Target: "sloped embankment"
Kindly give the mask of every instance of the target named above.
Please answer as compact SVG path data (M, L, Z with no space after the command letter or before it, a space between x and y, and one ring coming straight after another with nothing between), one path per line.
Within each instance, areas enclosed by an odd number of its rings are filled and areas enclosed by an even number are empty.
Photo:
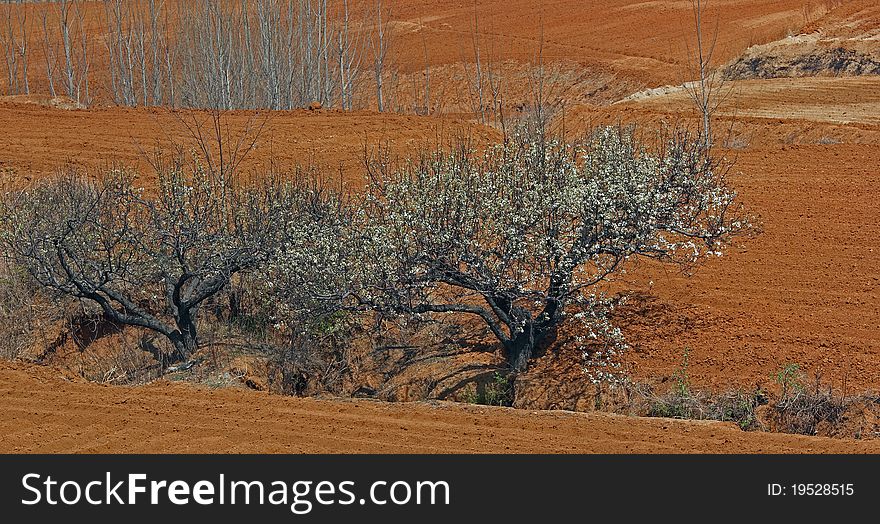
M319 453L671 453L675 452L750 453L877 453L880 443L873 441L842 440L742 431L730 423L700 422L564 412L533 411L434 403L404 403L303 399L230 389L211 389L163 382L141 387L102 386L82 382L73 377L64 378L57 370L22 364L0 363L0 401L4 415L0 419L0 452L123 453L253 453L294 452Z
M843 41L823 41L816 35L804 35L765 45L751 47L739 58L730 63L724 70L724 76L729 79L746 79L821 76L847 76L880 75L880 44L875 48L865 45L857 45Z

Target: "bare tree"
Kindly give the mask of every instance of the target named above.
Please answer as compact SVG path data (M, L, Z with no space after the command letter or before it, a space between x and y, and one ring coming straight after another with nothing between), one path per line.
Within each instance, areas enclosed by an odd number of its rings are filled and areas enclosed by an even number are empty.
M491 38L490 45L489 58L487 62L486 75L492 102L492 106L493 124L497 127L501 127L502 134L506 139L507 133L504 111L504 81L502 72L497 69L495 49L495 41Z
M29 25L27 17L27 9L19 9L18 17L19 27L19 32L21 36L21 42L18 49L22 67L22 78L24 86L24 94L30 94L29 69L29 43L30 45ZM18 4L22 3L22 0L18 0Z
M164 100L163 84L162 59L164 55L163 47L167 45L163 34L165 30L162 19L160 15L164 7L164 1L157 4L156 0L148 0L148 17L150 28L150 40L151 58L150 63L151 67L152 101L152 105L162 105Z
M105 21L108 35L106 42L109 62L108 67L110 75L110 87L116 104L125 105L135 105L137 100L134 94L133 67L131 67L132 49L132 35L126 24L125 13L122 8L123 4L122 0L104 0Z
M724 79L712 65L718 37L718 30L717 25L708 42L704 36L704 19L710 0L690 0L692 11L695 34L695 44L693 50L688 43L688 73L690 78L695 80L684 84L684 88L696 107L701 117L701 134L707 148L711 147L714 141L712 130L712 117L726 96L724 89Z
M88 35L86 30L83 11L80 2L75 2L75 16L78 30L80 49L80 53L76 81L76 94L75 98L78 103L91 104L89 71L90 73L90 57L91 53Z
M67 95L73 99L76 92L76 84L73 54L73 50L70 33L70 13L72 5L72 0L59 0L57 7L64 59L65 84Z
M29 25L27 19L27 8L23 5L23 0L8 1L4 8L5 14L5 26L0 32L0 44L2 48L7 71L7 94L30 94L29 75Z
M343 0L343 9L342 20L337 35L337 45L336 52L338 60L338 65L340 100L341 109L348 110L353 109L355 86L360 73L362 54L360 50L363 28L359 31L353 31L351 10L349 0Z
M475 63L475 71L474 88L477 97L476 104L477 113L480 118L480 122L486 124L486 105L484 99L484 85L481 58L481 54L480 33L478 11L478 2L474 0L474 10L472 38Z
M57 66L57 54L54 41L51 36L48 24L48 10L44 9L41 13L41 17L44 39L44 57L50 96L54 98L56 96L55 81L54 79Z
M378 111L382 112L386 109L385 72L387 66L388 52L391 37L389 24L391 15L390 12L383 12L382 0L376 0L375 17L375 27L370 39L371 48L373 56L373 67L374 79L376 87L377 107Z
M425 25L420 19L419 23L421 32L424 63L424 69L423 73L424 79L424 98L423 100L424 114L430 114L432 105L431 100L431 71L427 40L427 30Z
M473 75L465 63L464 55L462 59L468 86L468 90L471 100L471 110L483 124L491 123L501 128L505 137L506 133L503 110L503 77L496 63L495 48L495 42L490 32L486 35L481 34L478 5L475 0L471 33L471 37L474 62ZM484 35L490 41L489 53L484 54L483 47Z

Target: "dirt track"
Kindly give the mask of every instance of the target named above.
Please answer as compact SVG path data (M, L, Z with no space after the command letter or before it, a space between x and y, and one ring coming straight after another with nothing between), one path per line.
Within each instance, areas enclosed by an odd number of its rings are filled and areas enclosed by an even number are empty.
M0 364L0 402L4 406L0 426L0 452L65 453L248 453L638 453L707 452L711 453L880 452L880 442L847 441L786 435L742 432L732 424L689 422L664 419L644 419L598 414L581 414L464 406L441 403L391 404L366 401L337 401L289 398L242 390L214 390L164 382L138 388L110 387L67 381L53 369Z
M731 117L805 121L844 125L853 123L880 124L880 77L874 76L863 77L837 78L814 77L747 80L728 84L724 99L717 114ZM676 88L669 93L650 96L635 95L636 100L625 102L620 105L660 111L692 111L692 102L684 89Z

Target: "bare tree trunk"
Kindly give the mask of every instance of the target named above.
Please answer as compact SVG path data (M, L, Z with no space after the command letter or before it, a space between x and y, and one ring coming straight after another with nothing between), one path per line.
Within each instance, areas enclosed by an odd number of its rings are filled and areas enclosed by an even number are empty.
M55 99L56 93L54 81L54 66L56 62L56 58L54 45L51 40L47 19L48 15L47 10L43 10L42 15L42 23L44 35L46 68L48 84L49 84L50 96Z
M347 81L346 60L349 32L349 17L348 0L343 0L343 7L344 11L343 18L342 27L337 36L337 53L339 73L340 101L340 105L343 109L347 109L347 98L346 85Z
M75 13L78 26L78 30L80 38L81 52L79 72L79 76L77 80L77 102L81 102L87 105L91 103L90 94L90 87L89 80L90 64L89 57L90 53L87 32L85 28L84 17L80 4L76 2L75 7Z
M388 33L387 21L383 21L383 10L381 0L377 0L375 13L376 21L376 41L373 45L374 65L374 77L376 85L377 106L378 112L383 112L385 108L384 78L388 46Z
M166 365L189 360L198 349L198 339L196 325L196 319L197 311L193 310L181 309L175 317L175 322L177 327L177 331L173 332L169 338L174 348L174 352L170 357Z
M430 114L431 110L431 96L430 92L431 82L431 74L428 50L427 41L426 29L420 19L420 29L422 32L422 42L424 61L424 114Z
M159 11L162 6L156 6L156 0L149 0L148 5L148 10L150 25L151 74L151 80L153 88L152 93L152 101L153 105L162 105L163 102L161 60L160 61L161 39L159 28Z
M699 72L699 105L703 123L703 132L707 147L711 145L712 140L710 123L709 102L708 67L707 58L704 54L702 32L702 18L704 6L701 0L694 0L693 4L694 8L695 24L697 36L697 53Z
M69 18L71 5L72 0L59 0L58 12L60 29L65 62L65 86L68 97L78 100L78 95L76 91L75 68L73 61L72 48L70 32L70 22Z
M479 32L478 4L476 0L474 2L473 37L472 35L475 63L475 84L474 88L477 96L476 112L482 124L486 123L485 107L483 89L483 79L481 61L481 50Z
M0 33L0 43L3 47L3 54L7 70L7 94L13 95L18 93L17 52L17 47L15 31L12 22L12 16L13 6L10 4L4 7L6 14L6 30L5 34Z
M104 8L105 22L108 36L105 43L108 54L108 66L110 77L110 89L116 104L120 105L124 103L121 99L119 89L118 66L116 41L118 40L118 32L114 32L114 27L111 17L110 0L104 0Z
M162 42L163 48L165 70L168 93L168 102L172 107L176 106L177 99L176 95L175 72L175 58L176 54L172 47L170 40L170 36L168 32L169 23L168 18L168 12L166 9L165 14L165 19L163 27L163 38Z
M29 43L29 26L27 20L27 10L21 6L23 0L18 0L19 8L19 30L21 37L21 43L19 47L19 53L22 65L22 76L24 88L24 92L26 95L30 94L29 71L29 59L28 55Z
M134 30L135 42L135 56L137 61L141 86L141 94L140 98L144 107L149 105L148 98L150 91L147 78L147 59L146 36L146 28L142 13L138 10L135 14L136 18L133 21L135 26Z
M708 45L704 41L704 17L709 4L709 0L691 0L696 42L696 48L694 52L689 51L690 59L688 63L691 78L696 75L697 79L691 85L685 84L686 89L701 116L701 134L707 151L711 150L714 142L714 138L712 130L712 118L721 100L723 81L717 78L717 73L711 66L718 36L717 26Z
M363 28L352 36L350 4L347 0L343 0L343 16L340 30L337 35L338 43L340 102L342 109L347 110L353 109L354 101L354 84L360 73L361 59L361 54L358 49L363 33Z
M521 331L505 344L506 359L508 364L512 370L518 372L525 371L534 354L536 342L534 337L533 324L529 321Z
M29 27L27 19L27 7L23 5L24 0L16 0L18 25L18 32L21 39L15 50L21 62L21 85L24 91L24 94L29 95L31 91L30 81L28 73L28 51L30 43ZM18 83L15 90L20 91ZM11 5L8 9L12 9Z

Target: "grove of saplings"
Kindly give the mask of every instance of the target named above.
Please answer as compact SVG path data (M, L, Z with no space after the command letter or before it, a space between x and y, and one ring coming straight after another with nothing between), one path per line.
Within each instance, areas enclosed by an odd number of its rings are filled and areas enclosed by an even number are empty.
M161 368L193 362L200 350L200 325L207 314L216 314L218 296L233 289L250 294L250 304L285 356L296 360L297 352L328 329L354 329L372 324L376 318L465 322L485 326L510 372L524 371L541 350L552 345L562 324L572 322L581 335L584 362L614 354L626 346L608 311L616 298L607 294L607 283L642 257L689 269L709 256L718 256L734 237L751 227L725 177L726 166L715 158L700 137L681 130L644 137L631 128L599 128L577 142L512 136L499 144L477 149L464 141L399 162L380 152L365 161L366 189L344 193L313 169L243 176L238 170L195 153L158 158L147 176L120 167L93 174L70 168L25 190L7 194L0 205L0 245L7 265L51 296L76 299L113 324L146 330L165 342L149 346ZM232 301L224 306L232 316L239 307Z
M388 65L390 8L378 0L232 0L167 1L163 0L104 0L98 3L81 0L0 0L0 45L5 73L4 91L9 95L28 95L39 92L54 97L63 95L86 107L102 97L118 105L229 109L290 109L316 104L350 110L363 104L365 99L376 99L379 112L388 106L386 79L391 72Z

